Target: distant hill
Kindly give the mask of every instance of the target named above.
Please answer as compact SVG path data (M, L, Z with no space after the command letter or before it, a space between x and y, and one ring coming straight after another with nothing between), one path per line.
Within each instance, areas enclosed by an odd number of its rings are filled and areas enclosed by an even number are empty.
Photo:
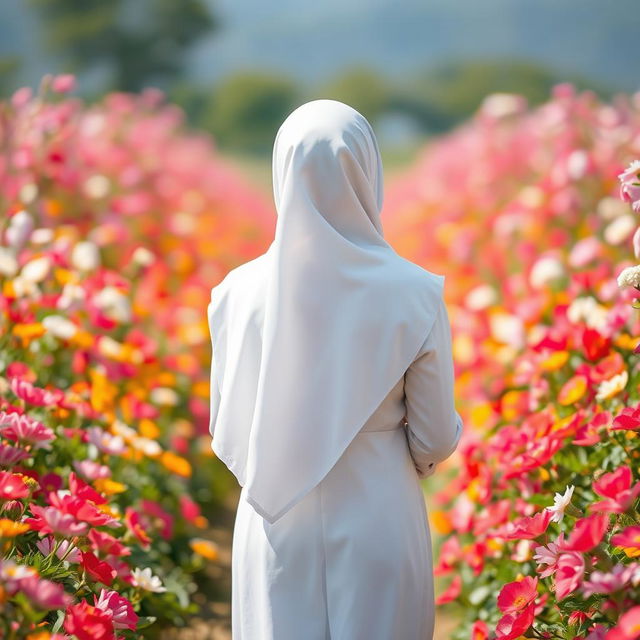
M568 73L580 73L629 92L640 88L640 13L637 0L495 0L325 0L318 2L299 0L278 0L272 3L261 0L209 0L225 24L215 39L199 45L193 56L193 75L199 79L210 82L241 68L264 67L287 71L301 80L323 80L349 63L365 62L388 74L398 75L444 59L502 55L528 58Z
M267 68L289 73L299 80L311 82L324 80L351 63L366 63L387 74L397 76L449 58L460 59L488 56L528 58L570 74L577 73L631 92L640 88L638 69L640 65L640 12L636 0L471 0L277 0L208 0L223 23L219 32L195 48L191 55L191 77L203 83L211 83L238 70L249 68ZM26 63L20 80L34 83L44 71L56 71L55 61L42 49L37 21L21 0L3 0L0 4L0 56L20 55Z

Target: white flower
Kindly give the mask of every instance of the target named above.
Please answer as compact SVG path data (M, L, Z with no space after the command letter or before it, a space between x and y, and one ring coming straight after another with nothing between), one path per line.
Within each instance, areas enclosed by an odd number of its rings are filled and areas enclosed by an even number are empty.
M138 436L133 439L130 444L135 449L145 454L146 456L153 457L159 456L162 452L162 447L158 443L158 442L149 438Z
M87 429L88 437L88 441L95 446L101 451L110 455L119 455L124 452L126 447L123 438L119 435L114 436L100 427L98 426L92 426Z
M570 153L567 159L567 168L569 176L574 180L579 180L584 176L588 168L589 162L589 158L587 152L581 149L576 149Z
M621 244L627 240L635 230L636 224L636 220L633 214L627 214L617 217L604 228L604 239L608 244L617 245Z
M93 301L109 318L122 323L126 323L130 321L131 317L131 307L128 299L118 288L111 286L106 286L94 296Z
M72 283L68 283L64 285L61 296L57 299L56 307L61 310L70 311L79 308L82 304L86 297L86 293L83 287Z
M87 179L83 185L84 191L88 197L95 199L104 198L109 192L110 188L110 181L106 176L99 174L95 174Z
M596 400L600 402L611 397L624 390L628 381L628 373L626 370L621 373L601 382L596 393Z
M18 272L19 266L17 259L13 250L6 247L0 247L0 274L9 277L13 277Z
M617 281L619 287L631 286L634 287L640 287L640 265L635 265L637 266L628 267L623 270L618 276Z
M465 304L469 310L479 311L488 307L497 302L497 297L495 289L491 286L486 284L473 288L467 295L465 299Z
M92 271L100 266L100 253L97 245L92 242L86 241L81 241L76 244L73 249L71 255L71 262L76 269L83 271Z
M524 343L525 336L524 325L522 319L515 315L502 312L498 312L490 315L489 321L490 323L490 330L493 338L497 341L514 347L519 349Z
M628 213L628 204L622 201L619 197L607 196L600 200L597 206L597 214L605 220L612 220L620 216L627 215Z
M44 245L50 243L54 238L54 233L52 229L43 227L34 230L31 235L31 243L38 245Z
M540 289L544 287L551 282L564 275L564 269L562 264L557 258L550 256L545 256L537 260L532 269L529 278L530 283L533 288Z
M28 239L33 229L34 225L33 219L27 211L22 210L18 212L10 219L9 226L6 231L6 241L9 246L16 248L22 247Z
M567 317L571 323L576 324L583 322L589 327L599 330L605 329L607 320L608 312L606 307L598 303L596 299L592 296L582 296L573 300L567 309Z
M151 265L155 260L155 256L150 250L145 247L139 246L134 251L132 255L132 261L136 264L143 267Z
M554 501L554 505L545 509L553 513L551 520L559 523L563 520L566 507L570 504L575 487L572 485L567 486L564 494L555 493Z
M132 572L132 584L145 590L160 593L165 592L166 588L162 584L161 580L156 576L152 575L151 569L147 567L143 569L135 568Z
M175 390L167 387L158 387L151 389L150 398L153 403L163 406L173 406L177 405L179 398Z
M61 315L52 314L44 317L41 322L47 331L56 337L65 340L72 338L77 333L78 329L74 323Z
M48 256L42 256L31 260L23 266L20 275L21 279L27 283L37 283L43 281L49 274L52 264L51 258Z

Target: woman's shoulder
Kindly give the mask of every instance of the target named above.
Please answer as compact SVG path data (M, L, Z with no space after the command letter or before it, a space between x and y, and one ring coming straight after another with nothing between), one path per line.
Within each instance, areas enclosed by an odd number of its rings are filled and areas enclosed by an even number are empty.
M211 300L218 299L231 293L236 291L241 292L256 286L260 286L265 277L266 273L264 266L266 255L263 254L238 266L230 270L223 278L220 282L211 289Z

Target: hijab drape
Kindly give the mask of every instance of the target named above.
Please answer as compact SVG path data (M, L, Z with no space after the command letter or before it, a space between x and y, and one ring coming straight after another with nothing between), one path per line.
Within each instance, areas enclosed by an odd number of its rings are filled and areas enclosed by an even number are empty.
M380 215L383 202L383 168L377 141L369 122L356 110L340 101L321 99L305 103L289 114L277 132L272 152L273 191L277 217L275 239L265 254L231 271L213 290L208 312L213 349L212 384L219 386L220 398L211 427L213 450L245 487L246 498L269 523L275 522L321 481L371 415L413 362L433 325L445 279L399 256L384 239Z

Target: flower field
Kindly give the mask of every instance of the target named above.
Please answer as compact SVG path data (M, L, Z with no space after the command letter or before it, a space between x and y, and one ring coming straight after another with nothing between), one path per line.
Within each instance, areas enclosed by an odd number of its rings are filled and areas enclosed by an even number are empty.
M219 157L211 140L184 130L181 112L152 90L139 95L112 94L90 107L71 97L72 76L46 77L37 95L24 88L0 105L0 289L0 638L104 640L153 637L154 629L178 622L195 609L190 600L194 574L206 561L215 561L218 549L200 533L208 523L198 504L213 501L221 466L211 452L208 432L209 338L205 312L211 287L232 267L267 248L272 217L264 198L246 185Z
M592 92L577 93L571 85L559 84L548 102L532 110L518 95L489 95L472 119L447 136L428 145L413 168L394 184L385 198L385 230L400 253L447 277L445 288L452 323L458 404L467 428L458 454L450 460L451 482L435 496L430 520L443 537L436 571L445 585L438 604L462 621L452 637L471 640L533 638L631 640L640 637L640 472L640 421L639 320L635 302L640 281L633 248L638 246L638 177L640 150L640 95L617 97L612 104L602 104Z

